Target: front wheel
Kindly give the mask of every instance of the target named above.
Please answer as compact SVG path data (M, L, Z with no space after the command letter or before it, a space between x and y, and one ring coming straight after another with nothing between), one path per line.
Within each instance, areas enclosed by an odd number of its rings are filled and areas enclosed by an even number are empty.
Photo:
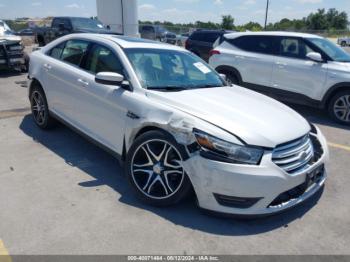
M185 149L180 145L167 133L160 131L150 131L137 138L128 153L125 166L127 175L130 182L140 200L148 204L158 206L169 206L177 203L186 197L189 193L191 189L191 184L189 179L186 174L182 164L186 155Z
M350 90L347 90L340 92L333 96L329 103L328 109L329 113L333 119L334 119L339 123L347 125L350 125Z

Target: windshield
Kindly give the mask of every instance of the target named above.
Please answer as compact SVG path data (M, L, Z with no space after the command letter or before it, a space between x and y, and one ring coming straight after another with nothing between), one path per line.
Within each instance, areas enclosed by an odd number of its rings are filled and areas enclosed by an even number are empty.
M7 24L1 21L0 22L0 36L13 35L14 35L14 33Z
M71 18L71 23L72 21L73 28L84 29L90 29L97 30L102 29L104 28L103 24L99 21L95 19L83 18Z
M151 89L167 90L172 91L195 88L216 87L224 86L224 82L221 77L198 57L190 53L173 50L143 49L126 49L126 53L137 74L140 81L144 88Z
M319 48L325 53L333 60L339 62L350 62L350 55L345 51L334 43L328 40L321 38L309 38L308 40Z

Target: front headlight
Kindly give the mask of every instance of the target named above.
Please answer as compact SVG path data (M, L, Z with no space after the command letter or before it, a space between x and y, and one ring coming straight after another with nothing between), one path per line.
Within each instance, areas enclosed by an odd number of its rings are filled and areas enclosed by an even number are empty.
M215 158L222 158L234 163L241 164L258 165L263 155L264 151L263 149L239 145L224 141L208 134L202 131L196 129L193 131L196 138L197 142L201 147L204 153L208 156L212 155Z

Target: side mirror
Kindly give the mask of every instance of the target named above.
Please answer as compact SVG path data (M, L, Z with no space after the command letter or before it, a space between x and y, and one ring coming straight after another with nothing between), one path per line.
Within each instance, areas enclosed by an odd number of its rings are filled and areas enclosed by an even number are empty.
M108 85L120 86L122 85L124 80L124 76L120 74L112 72L101 72L96 75L95 80L96 82L101 84Z
M324 62L324 61L320 53L315 52L311 52L307 54L306 57L315 62Z

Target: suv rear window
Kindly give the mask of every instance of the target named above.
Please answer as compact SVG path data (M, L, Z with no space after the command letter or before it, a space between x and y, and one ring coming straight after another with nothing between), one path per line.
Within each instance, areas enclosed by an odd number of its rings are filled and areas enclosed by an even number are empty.
M278 38L273 36L243 36L233 39L227 39L225 40L237 47L245 51L258 53L267 54L271 54L275 55L278 53L278 49L277 45L278 41Z
M198 41L206 42L210 43L214 43L223 33L217 32L195 32L190 36L191 40Z

